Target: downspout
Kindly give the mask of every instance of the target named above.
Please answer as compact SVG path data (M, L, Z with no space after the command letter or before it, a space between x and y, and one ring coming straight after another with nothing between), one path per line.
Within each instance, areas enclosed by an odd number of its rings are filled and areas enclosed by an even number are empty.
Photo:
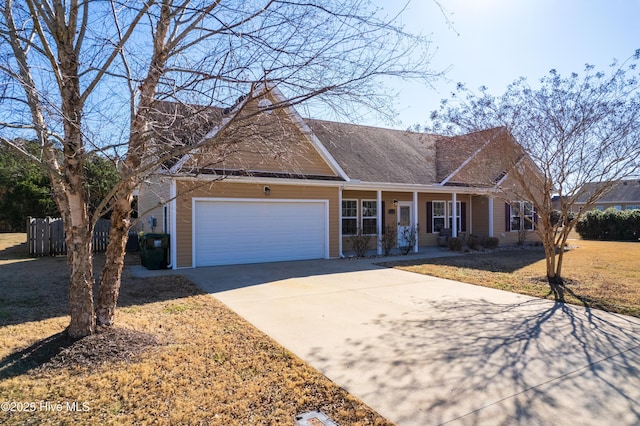
M343 249L342 226L342 195L344 187L339 187L338 208L339 215L338 226L338 230L339 256L340 258L344 258Z
M452 235L451 236L456 239L458 235L457 218L458 213L457 208L457 193L453 191L452 196L452 210L451 214L452 218L452 223L451 227L452 231Z
M376 206L377 216L376 220L377 226L377 254L380 255L382 254L382 213L383 215L382 208L382 191L378 189L377 194Z
M412 222L415 227L415 239L414 252L417 253L419 252L419 236L418 211L418 192L414 190L413 195L413 207L412 216L413 214Z
M488 207L489 213L488 211L489 217L488 216L489 224L488 222L489 229L489 237L493 237L494 235L494 198L491 196L489 196L488 201Z

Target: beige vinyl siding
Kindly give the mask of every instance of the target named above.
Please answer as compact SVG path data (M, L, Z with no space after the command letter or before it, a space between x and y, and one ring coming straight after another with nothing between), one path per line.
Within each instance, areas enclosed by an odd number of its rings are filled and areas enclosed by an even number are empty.
M192 267L192 198L236 198L263 199L267 201L271 199L306 199L329 200L329 257L339 257L338 237L338 187L333 187L275 184L241 183L228 181L206 182L189 180L187 181L178 181L176 185L177 194L184 194L177 197L176 216L176 229L175 236L177 255L177 267ZM266 196L264 192L265 185L270 187L270 195ZM300 238L304 238L304 229L300 229Z
M412 201L413 197L412 193L394 192L382 192L382 199L385 208L382 213L384 226L397 225L397 210L393 203L394 200L401 201ZM342 199L353 199L358 200L358 226L360 226L362 215L362 200L377 200L377 191L363 191L345 190L342 195ZM352 250L351 236L343 236L343 251L348 251ZM377 249L377 236L372 236L369 245L369 249ZM388 213L391 209L395 213ZM380 205L378 208L382 208Z
M499 238L499 245L516 244L518 240L518 232L514 231L506 231L506 224L505 213L506 215L505 203L503 200L495 199L494 202L494 237Z
M477 236L488 237L489 235L489 201L487 197L481 196L472 196L472 211L473 215L472 220L472 234ZM495 231L496 225L504 227L504 222L496 223L494 220L494 229ZM494 200L494 210L496 206L500 206L501 202Z
M164 205L170 200L170 178L153 175L139 186L138 205L139 221L144 232L151 232L148 220L151 215L157 219L157 226L154 232L164 232L163 226L164 218Z
M419 195L419 218L420 230L419 234L420 240L420 245L437 245L439 233L428 232L427 213L426 207L427 202L440 201L444 201L447 203L452 201L452 194L438 194L428 193ZM457 194L456 202L465 203L466 227L466 235L470 235L470 229L475 228L472 222L471 211L475 216L475 205L472 209L471 202L471 196L466 194ZM459 228L458 233L463 233Z
M495 199L494 202L494 237L498 237L501 245L510 245L518 243L518 231L507 231L505 215L506 213L505 203L503 200ZM528 231L527 233L526 242L537 242L541 240L535 231Z
M436 200L449 201L453 200L450 194L418 193L418 209L417 213L418 223L418 241L420 246L432 246L437 245L438 239L438 233L427 233L427 215L426 206L427 202ZM383 223L387 226L392 225L397 225L397 206L393 205L394 201L403 202L413 202L413 192L394 192L382 191L382 200L385 207ZM361 219L361 200L376 200L377 196L377 191L364 191L344 190L342 197L344 199L354 199L358 200L359 206L359 219ZM470 226L471 196L459 194L456 201L466 203L467 231L468 235ZM348 251L352 248L349 236L343 236L343 250ZM376 249L376 240L374 236L369 244L370 249ZM473 212L475 215L475 208Z
M259 113L250 120L239 120L223 133L220 140L213 141L211 146L204 145L194 157L184 165L182 169L205 168L262 172L284 172L307 175L335 176L335 173L322 157L315 147L286 110L278 109L269 114ZM257 112L255 105L249 105L243 111L244 115Z

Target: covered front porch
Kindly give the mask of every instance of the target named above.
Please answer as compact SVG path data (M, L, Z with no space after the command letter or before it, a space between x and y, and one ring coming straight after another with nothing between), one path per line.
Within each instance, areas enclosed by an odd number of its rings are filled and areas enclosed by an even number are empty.
M506 231L504 224L510 213L505 213L505 208L496 208L497 203L491 195L442 187L437 190L410 190L373 188L359 189L340 189L340 252L343 257L354 249L353 245L354 235L370 236L367 249L373 254L383 255L383 242L387 241L385 234L394 232L397 237L393 249L397 251L404 247L406 252L419 253L422 248L442 246L445 238L452 237L466 238L470 235L485 237L499 237L502 243L516 242L518 236Z

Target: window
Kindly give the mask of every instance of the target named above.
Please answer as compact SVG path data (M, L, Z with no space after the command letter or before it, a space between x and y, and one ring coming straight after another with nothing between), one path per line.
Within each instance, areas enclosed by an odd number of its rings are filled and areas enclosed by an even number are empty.
M535 210L531 202L512 202L510 210L510 231L530 230L534 230L535 224Z
M362 224L361 228L363 234L368 235L376 235L378 231L377 228L377 202L374 200L362 200Z
M353 235L357 233L358 211L357 204L358 206L357 200L342 200L342 231L343 235Z
M432 201L432 232L439 233L445 226L446 211L445 210L445 201Z
M461 212L462 208L461 206L461 202L456 202L456 220L457 230L461 232ZM448 203L448 220L449 228L452 228L452 203L450 200Z
M622 206L620 205L615 205L612 207L616 210L620 211L622 210Z
M604 207L602 206L597 206L594 208L598 211L604 211Z
M626 208L626 210L640 210L640 205L627 205Z

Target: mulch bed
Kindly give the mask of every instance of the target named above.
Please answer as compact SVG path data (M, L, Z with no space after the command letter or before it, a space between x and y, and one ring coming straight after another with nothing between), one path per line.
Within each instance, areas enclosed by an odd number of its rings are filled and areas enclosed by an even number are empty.
M44 373L49 370L79 367L83 368L93 368L118 360L122 362L132 362L141 354L151 347L158 345L158 341L155 335L144 332L123 328L111 327L100 327L95 334L74 341L63 333L59 336L60 350L47 361L40 365L37 370Z

